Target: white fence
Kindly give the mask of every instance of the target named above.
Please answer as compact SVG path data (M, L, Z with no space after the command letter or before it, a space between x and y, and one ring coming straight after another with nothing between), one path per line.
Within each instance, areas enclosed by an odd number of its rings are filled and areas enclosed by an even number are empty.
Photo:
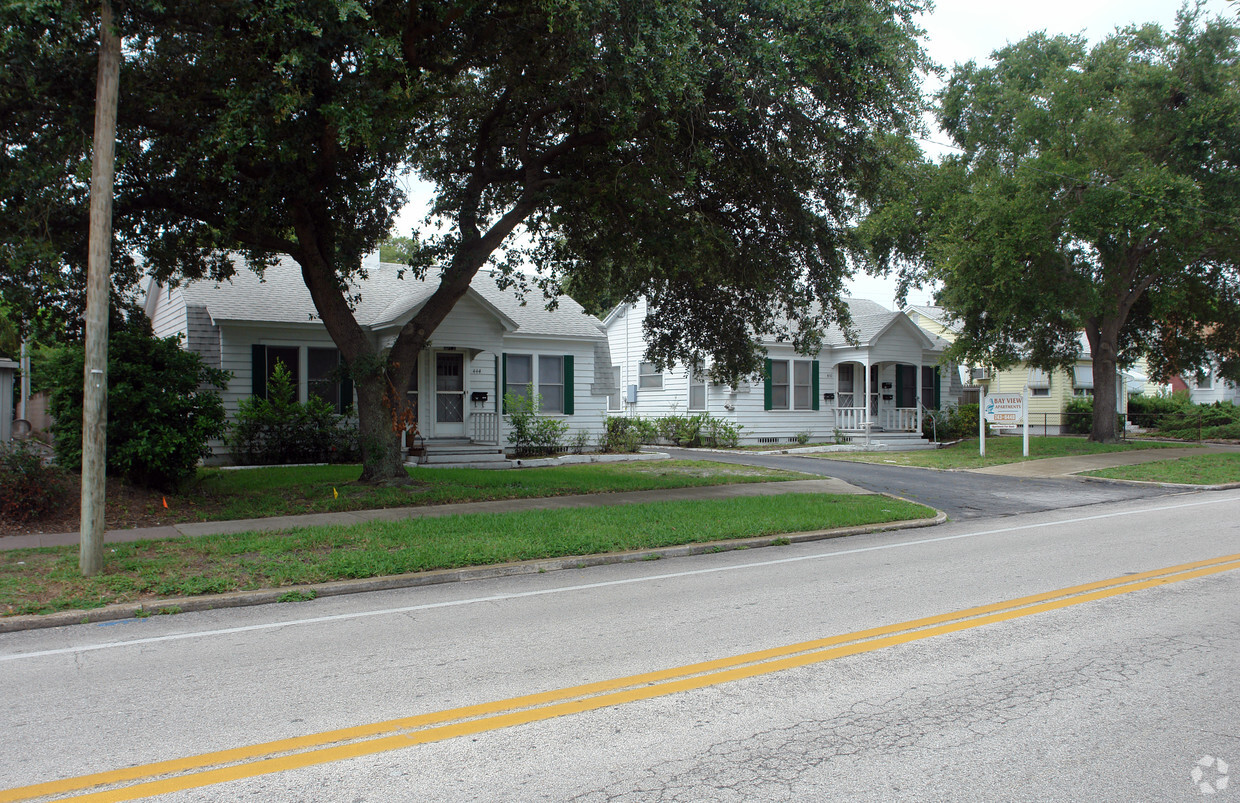
M469 417L471 424L470 440L475 443L499 445L499 415L494 412L471 412Z

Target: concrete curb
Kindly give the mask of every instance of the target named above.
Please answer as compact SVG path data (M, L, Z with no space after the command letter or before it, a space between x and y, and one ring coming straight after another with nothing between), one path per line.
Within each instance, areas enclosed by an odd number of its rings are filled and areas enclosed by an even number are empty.
M354 580L337 581L275 589L263 589L194 597L161 599L111 605L95 609L57 612L43 615L23 615L0 618L0 633L122 620L165 614L195 612L306 600L322 597L419 587L605 565L801 543L872 533L937 526L947 521L947 514L937 510L934 518L682 545L653 549L545 559Z
M1227 483L1216 485L1209 485L1176 483L1156 481L1144 481L1102 477L1088 476L1079 473L1066 475L1074 479L1091 482L1128 484L1140 486L1148 486L1172 489L1180 489L1188 491L1206 491L1240 489L1240 482Z

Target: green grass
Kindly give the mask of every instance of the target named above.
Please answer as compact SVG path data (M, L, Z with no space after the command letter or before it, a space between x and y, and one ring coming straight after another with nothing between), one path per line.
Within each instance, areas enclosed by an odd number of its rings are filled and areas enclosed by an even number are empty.
M1240 482L1240 453L1226 453L1200 455L1086 472L1086 475L1114 479L1201 485L1217 485Z
M297 467L270 467L240 470L203 469L195 482L176 495L167 497L171 522L243 519L310 513L443 504L450 503L689 487L805 478L797 473L700 461L672 461L668 460L559 466L516 470L452 469L410 469L413 485L394 487L378 487L356 483L361 468L356 465Z
M985 458L980 457L978 439L972 438L943 449L908 452L878 452L832 453L828 458L899 465L949 469L970 469L1035 459L1095 454L1141 449L1181 447L1184 445L1134 441L1117 444L1101 444L1089 441L1082 437L1060 436L1030 436L1030 457L1022 456L1022 438L1017 436L987 437Z
M933 517L933 509L877 495L786 494L774 497L675 502L370 522L351 526L300 528L278 532L248 533L108 545L103 575L91 578L79 577L77 547L0 551L0 612L9 615L99 607L110 603L297 585L544 558L585 555ZM285 595L289 601L308 597L299 592Z

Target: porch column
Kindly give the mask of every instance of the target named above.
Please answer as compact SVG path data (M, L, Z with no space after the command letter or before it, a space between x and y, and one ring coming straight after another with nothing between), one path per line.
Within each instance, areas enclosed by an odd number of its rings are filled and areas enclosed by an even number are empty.
M917 363L915 380L916 402L916 419L914 431L924 435L922 431L924 418L923 413L923 406L924 402L922 397L924 368L924 358Z
M863 427L868 433L870 426L870 404L871 400L870 381L870 364L868 355L863 364L862 401L863 415L861 421Z

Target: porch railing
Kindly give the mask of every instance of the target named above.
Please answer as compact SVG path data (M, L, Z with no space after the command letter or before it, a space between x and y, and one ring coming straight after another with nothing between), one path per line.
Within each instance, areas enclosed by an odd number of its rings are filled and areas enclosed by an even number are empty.
M469 417L471 422L470 440L475 443L499 445L499 415L495 412L471 412Z
M860 430L864 428L865 419L865 409L861 407L838 407L836 410L836 426L841 430Z
M882 411L882 426L884 430L891 431L914 432L919 431L919 416L917 407L900 408L887 408Z

